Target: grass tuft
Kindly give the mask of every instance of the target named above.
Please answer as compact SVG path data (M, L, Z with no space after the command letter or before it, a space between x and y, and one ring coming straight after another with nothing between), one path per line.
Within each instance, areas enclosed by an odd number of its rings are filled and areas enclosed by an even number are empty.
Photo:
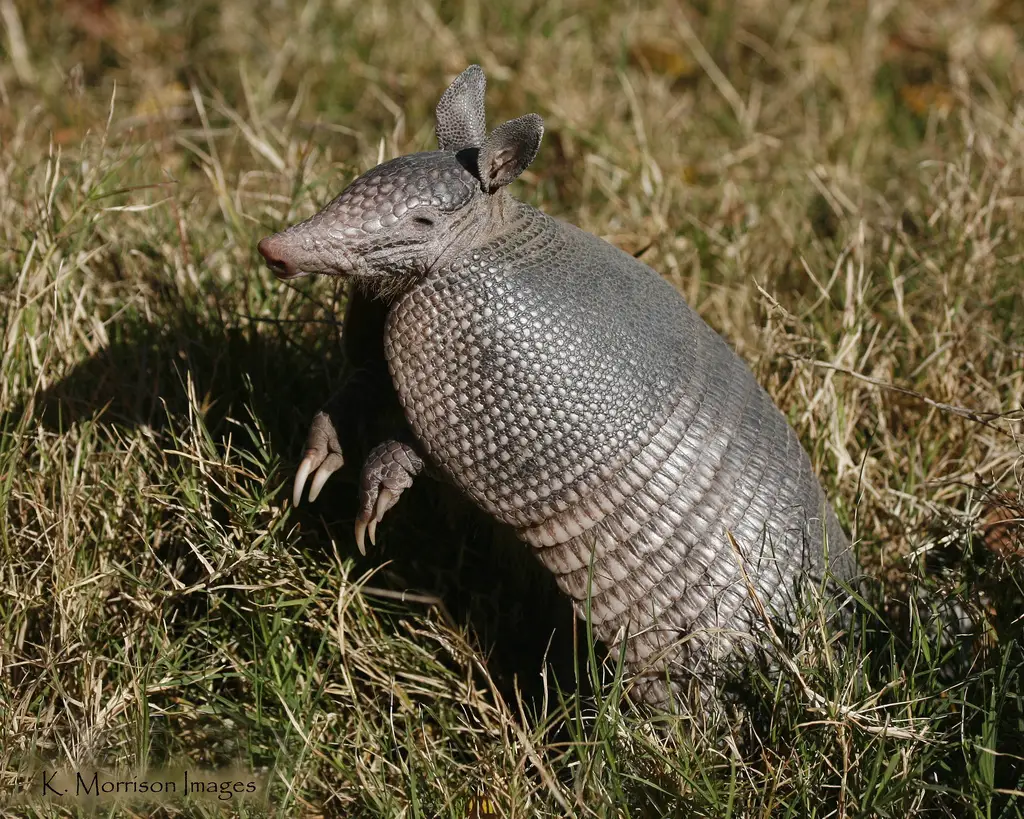
M53 1L34 6L0 1L0 354L0 810L35 816L86 815L98 804L42 789L46 771L144 778L218 777L259 784L252 800L179 794L98 802L107 815L451 816L485 815L481 798L500 816L1021 816L1024 802L1024 494L1021 440L1024 433L1024 45L1018 4L754 2L608 5L522 0L449 4ZM525 551L448 496L417 485L382 529L383 547L363 560L353 546L354 476L339 474L316 505L292 509L287 489L310 416L347 377L338 321L346 295L336 281L279 284L257 261L257 239L313 211L380 158L432 147L433 105L451 77L474 60L488 71L490 122L536 110L546 118L545 144L517 192L534 204L614 242L658 269L746 358L797 429L871 576L852 628L832 634L812 614L786 642L779 675L750 672L741 708L659 717L631 706L619 675Z

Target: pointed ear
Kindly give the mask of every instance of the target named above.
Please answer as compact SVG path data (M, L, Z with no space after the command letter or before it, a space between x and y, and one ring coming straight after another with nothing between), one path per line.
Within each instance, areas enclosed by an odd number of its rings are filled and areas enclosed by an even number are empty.
M436 134L440 150L456 151L471 147L479 147L484 141L486 133L484 98L486 83L485 75L480 65L471 65L457 77L443 94L436 108Z
M496 128L486 139L480 149L478 157L478 168L480 180L485 191L491 193L515 180L530 164L537 154L543 133L543 120L538 114L529 114L506 122Z

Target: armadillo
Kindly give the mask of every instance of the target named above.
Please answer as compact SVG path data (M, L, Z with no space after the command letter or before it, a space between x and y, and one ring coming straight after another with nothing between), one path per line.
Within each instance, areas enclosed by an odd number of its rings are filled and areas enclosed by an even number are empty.
M595 636L623 657L634 697L661 708L681 699L690 684L708 691L719 669L764 639L763 621L792 622L803 588L837 589L857 574L851 547L793 429L746 364L659 273L621 249L513 198L506 187L529 167L540 147L544 122L532 113L485 130L484 71L473 65L456 78L435 108L438 149L394 158L366 172L314 216L260 241L258 249L278 278L326 274L350 277L366 299L381 303L379 331L393 387L407 422L407 433L377 443L362 468L355 533L359 547L422 470L446 480L500 524L511 526L588 618ZM317 414L293 485L296 505L311 475L311 500L344 459L330 415Z

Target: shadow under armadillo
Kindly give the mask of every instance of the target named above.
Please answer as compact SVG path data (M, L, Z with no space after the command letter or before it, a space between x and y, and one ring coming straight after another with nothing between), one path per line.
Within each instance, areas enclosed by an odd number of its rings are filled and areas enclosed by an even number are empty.
M527 710L539 715L545 700L557 708L556 682L563 692L588 691L587 649L570 604L524 544L449 488L424 476L382 523L379 541L363 559L357 555L351 527L356 513L358 469L373 441L363 438L346 455L347 465L328 483L316 504L304 503L293 513L311 550L322 549L326 561L334 543L359 562L353 576L385 563L372 584L439 597L457 627L468 628L500 694L515 711L517 687ZM148 428L164 450L174 449L171 433L190 412L186 380L204 409L203 422L215 445L254 451L255 446L231 419L253 418L265 437L266 445L283 463L281 502L287 497L308 421L325 398L352 374L329 343L316 356L289 337L295 325L282 323L272 330L252 324L218 325L177 305L149 322L130 318L110 328L110 344L10 413L15 425L28 412L49 431L60 432L79 422L93 421L126 429ZM203 569L186 543L169 536L160 542L156 553L186 586L201 580ZM175 600L175 624L206 615L199 595ZM224 525L231 519L227 499L218 502L215 490L211 514ZM422 613L422 604L408 603L409 612ZM352 431L361 436L367 432L356 424Z
M416 592L424 598L436 597L440 616L458 631L466 628L467 637L485 660L490 680L511 710L517 713L520 696L527 711L542 719L546 701L549 712L558 707L559 691L564 695L593 693L587 666L588 649L583 627L577 622L571 602L558 590L555 580L512 533L461 498L453 487L420 478L379 526L376 546L368 546L367 567L383 566L368 584L392 592ZM357 487L352 475L331 479L318 500L299 519L320 527L338 542L353 544L352 528L357 510ZM596 648L599 660L605 656L600 644Z

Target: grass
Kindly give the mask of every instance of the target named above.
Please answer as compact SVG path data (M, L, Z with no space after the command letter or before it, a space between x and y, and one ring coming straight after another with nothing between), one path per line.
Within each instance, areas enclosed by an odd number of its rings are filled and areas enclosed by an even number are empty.
M0 64L0 797L11 815L139 815L470 816L480 795L502 816L1021 816L1024 799L1022 420L1024 416L1024 21L1015 2L744 2L603 6L571 0L439 3L61 2L35 6L0 0L4 56ZM345 289L332 280L277 283L254 253L258 238L313 211L379 158L432 147L432 108L448 80L473 60L488 70L491 123L536 109L547 123L540 158L518 187L518 195L633 252L664 274L747 359L798 430L871 576L861 628L830 643L810 627L779 680L751 679L748 713L662 718L635 710L597 666L583 629L518 544L422 481L382 528L382 546L362 560L353 548L354 476L335 477L316 505L291 508L287 489L310 416L346 377L338 324ZM45 771L179 779L185 769L194 777L258 783L259 799L60 800L40 788ZM961 613L975 624L969 639L954 634Z

